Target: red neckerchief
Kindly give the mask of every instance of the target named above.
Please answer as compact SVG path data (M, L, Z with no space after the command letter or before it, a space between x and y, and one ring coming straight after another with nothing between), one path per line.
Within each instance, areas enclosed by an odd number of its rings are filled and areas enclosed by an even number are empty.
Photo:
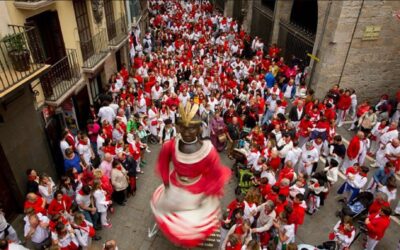
M79 139L79 144L83 145L87 145L87 140L85 140Z
M28 178L29 181L36 181L37 180L37 176L29 175Z
M79 194L83 196L87 196L86 195L83 191L84 190L79 190Z
M363 177L367 177L367 173L359 172L359 176L360 175Z
M350 238L351 238L352 234L353 230L354 232L354 227L352 226L350 231L349 231L344 228L344 224L340 224L338 228L338 231L343 234Z
M122 171L122 165L121 167L120 165L116 167L118 170Z
M381 124L378 126L378 130L381 130L387 126L383 123L379 123Z

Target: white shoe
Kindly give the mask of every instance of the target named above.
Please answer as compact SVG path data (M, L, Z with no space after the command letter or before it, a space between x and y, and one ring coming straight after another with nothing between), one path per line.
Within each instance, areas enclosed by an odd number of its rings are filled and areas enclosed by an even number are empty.
M147 148L146 147L146 152L149 153L151 153L151 151Z

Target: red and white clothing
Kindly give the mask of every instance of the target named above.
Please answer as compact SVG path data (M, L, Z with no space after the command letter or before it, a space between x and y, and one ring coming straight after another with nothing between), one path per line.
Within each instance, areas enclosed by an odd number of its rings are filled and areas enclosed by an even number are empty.
M216 230L219 226L220 204L219 197L222 196L224 185L230 177L230 170L220 164L219 155L209 140L203 141L203 144L197 152L191 154L187 154L180 152L178 147L180 139L178 138L164 143L160 153L157 165L157 172L161 177L164 184L159 186L154 193L151 202L151 208L161 231L174 243L186 247L195 247ZM169 164L171 160L175 168L171 172ZM170 186L166 189L164 185Z
M393 146L392 143L388 143L387 145L383 147L383 146L377 151L376 156L376 165L380 167L384 167L387 162L394 162L400 159L400 146L396 147Z
M390 223L390 218L389 216L379 215L379 213L377 214L370 214L368 217L370 223L366 223L368 237L367 238L367 243L365 249L369 250L373 250L377 244L383 237L386 230L389 227Z
M348 167L352 166L357 163L358 163L359 159L359 157L361 154L363 149L363 145L362 142L358 136L354 136L352 140L351 140L347 149L346 156L341 168L341 169L344 173Z
M339 249L342 250L349 247L355 237L355 229L352 225L351 230L346 230L344 224L339 221L338 221L333 230L334 230L335 241L338 242L339 246Z

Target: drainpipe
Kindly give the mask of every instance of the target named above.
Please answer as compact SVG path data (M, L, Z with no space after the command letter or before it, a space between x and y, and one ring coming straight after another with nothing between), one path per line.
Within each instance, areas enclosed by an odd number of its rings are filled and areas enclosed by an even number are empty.
M339 87L340 85L345 68L348 59L349 53L351 48L355 33L356 29L358 25L359 19L360 18L364 3L364 0L362 0L362 2L359 11L354 28L352 34L351 39L346 55L345 59L341 72L340 77L338 83Z
M325 16L323 24L323 28L317 45L316 55L317 59L320 53L320 48L322 44L324 36L326 29L327 23L329 16L332 4L332 0L330 0L327 7L325 12ZM315 71L316 65L314 65L315 63L315 61L312 62L313 65L309 80L309 85L313 84L312 83L312 81Z

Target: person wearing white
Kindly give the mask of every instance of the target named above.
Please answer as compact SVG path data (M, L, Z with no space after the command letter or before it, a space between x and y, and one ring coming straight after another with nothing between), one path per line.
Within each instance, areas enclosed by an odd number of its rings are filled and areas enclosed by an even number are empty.
M94 155L89 138L85 135L83 136L83 141L87 141L86 142L86 145L84 142L82 143L79 142L77 146L77 149L78 153L81 157L81 159L83 159L87 166L91 166L92 165L91 160L92 159L94 158Z
M389 143L385 146L383 146L377 151L376 156L376 166L380 167L384 167L388 161L395 161L400 158L400 142L398 138L394 139Z
M44 199L45 199L47 204L50 204L54 197L54 193L56 190L56 186L51 177L50 177L46 175L42 175L40 178L39 187L38 185L39 193Z
M50 232L48 227L49 225L49 218L39 213L40 214L33 214L29 215L24 218L25 223L24 228L24 237L32 242L34 249L41 249L45 246L49 245L50 241Z
M380 142L381 146L387 144L392 140L399 137L399 132L397 129L398 123L394 122L392 122L389 127L387 131L380 136Z
M0 240L0 247L1 247L0 249L13 250L28 250L30 249L26 248L23 246L19 244L12 242L7 242L9 241L2 239L4 240Z
M102 124L104 120L106 120L111 124L113 124L113 122L116 116L116 114L113 108L108 105L108 103L107 103L99 109L98 116L99 117L101 118L101 122Z
M298 173L307 173L308 176L310 176L312 172L313 166L313 164L318 162L319 158L319 153L315 147L314 147L312 142L307 142L303 147L302 149L302 153L300 158L298 170Z
M277 145L278 150L279 148L279 156L281 159L285 159L288 153L293 147L293 143L289 134L285 134L278 142Z
M294 141L296 142L293 142L293 146L287 153L285 159L285 163L289 161L291 161L293 165L294 169L295 167L299 161L302 152L301 148L298 147L298 141Z
M20 241L16 232L12 225L11 225L6 221L4 211L3 213L3 209L0 205L0 239L5 239L12 242L19 243Z
M288 245L287 244L295 242L295 224L287 224L287 218L288 220L286 213L281 213L278 219L274 220L274 227L277 229L278 233L278 244L276 249L279 250L286 249L283 247Z
M107 211L108 207L112 202L106 200L106 193L101 187L101 182L97 180L95 180L93 185L94 193L93 191L93 196L95 201L95 205L98 213L100 214L100 218L102 226L105 227L111 227L111 225L107 220Z
M259 215L256 222L256 227L251 229L252 234L253 233L261 233L269 231L272 228L274 219L276 218L276 213L274 209L275 207L274 203L270 200L268 200L268 201L264 203L257 207L255 211L260 214Z
M345 216L343 224L341 220L338 221L334 227L333 232L335 236L335 240L338 244L339 246L339 250L343 250L347 248L349 248L355 237L355 229L352 224L351 219ZM344 231L342 230L351 231L351 233L350 234L342 232Z

